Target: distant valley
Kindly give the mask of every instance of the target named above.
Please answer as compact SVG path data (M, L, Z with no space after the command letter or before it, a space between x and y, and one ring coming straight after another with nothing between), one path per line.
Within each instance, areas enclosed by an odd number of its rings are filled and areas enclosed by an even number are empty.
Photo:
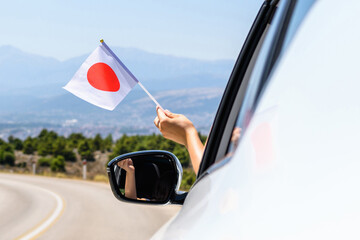
M72 132L81 132L88 136L92 136L97 133L105 134L112 133L115 139L123 134L147 134L157 132L152 122L155 115L155 106L138 85L113 112L98 108L66 92L62 88L70 79L88 55L85 55L62 62L52 58L48 58L26 53L10 46L2 46L0 50L0 138L6 139L10 134L22 138L31 135L35 135L43 128L52 129L66 136ZM204 61L150 53L135 49L117 48L112 48L133 73L154 95L163 107L175 112L183 113L191 119L200 131L206 134L210 126L235 61L235 60Z

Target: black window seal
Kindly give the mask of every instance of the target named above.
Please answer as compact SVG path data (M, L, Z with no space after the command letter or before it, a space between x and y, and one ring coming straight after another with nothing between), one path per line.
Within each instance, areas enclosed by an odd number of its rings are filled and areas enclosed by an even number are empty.
M230 114L232 106L236 97L237 93L252 57L255 51L257 45L261 38L262 34L266 28L267 24L271 21L275 9L278 2L278 0L271 1L269 0L263 3L253 24L241 50L225 90L217 112L215 118L213 126L210 132L207 144L205 148L197 177L198 178L215 162L218 148L222 139L218 136L222 136L224 130L226 126L227 120Z
M254 112L258 104L260 98L268 82L269 77L273 68L277 60L280 55L283 48L283 43L285 40L287 30L290 23L291 17L295 8L297 0L290 0L286 2L287 6L285 8L286 10L282 16L280 23L271 45L274 47L270 49L269 56L265 65L265 68L262 74L261 78L260 83L263 87L258 89L258 91L256 94L254 105L252 107L252 112Z

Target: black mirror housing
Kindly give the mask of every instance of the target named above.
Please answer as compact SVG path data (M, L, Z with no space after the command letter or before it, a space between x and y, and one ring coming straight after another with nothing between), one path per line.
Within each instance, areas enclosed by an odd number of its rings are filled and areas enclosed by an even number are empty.
M182 173L182 167L176 156L170 152L158 150L151 150L149 151L142 151L124 154L116 157L108 163L107 168L108 175L111 188L114 195L118 200L127 202L147 204L166 204L170 203L175 204L182 204L187 194L183 192L178 191L181 183Z

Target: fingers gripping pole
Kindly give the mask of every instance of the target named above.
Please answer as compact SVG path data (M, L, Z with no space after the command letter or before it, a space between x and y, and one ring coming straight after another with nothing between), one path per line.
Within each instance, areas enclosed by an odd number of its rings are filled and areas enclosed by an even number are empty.
M163 110L162 106L157 102L157 101L147 90L141 83L140 80L138 83L140 87L144 90L153 102Z

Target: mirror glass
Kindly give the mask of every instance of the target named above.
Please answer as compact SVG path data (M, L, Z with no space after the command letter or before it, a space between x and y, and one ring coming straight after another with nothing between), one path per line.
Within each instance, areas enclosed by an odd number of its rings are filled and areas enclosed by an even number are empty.
M135 156L121 159L115 162L112 165L115 181L115 186L122 197L139 201L166 202L169 200L171 194L177 183L178 176L173 162L168 156L160 154L150 155Z

